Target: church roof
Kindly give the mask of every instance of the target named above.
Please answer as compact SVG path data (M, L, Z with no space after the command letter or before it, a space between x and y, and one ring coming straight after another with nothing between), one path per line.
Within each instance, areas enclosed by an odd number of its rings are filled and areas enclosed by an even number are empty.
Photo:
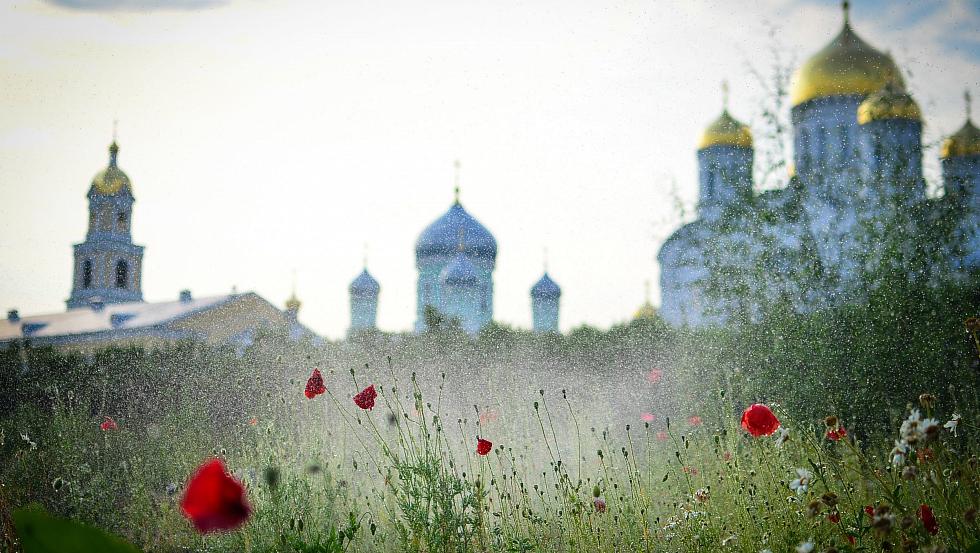
M380 285L365 268L350 284L349 289L351 295L364 296L374 296L378 294L380 290Z
M464 253L473 258L491 260L495 260L497 252L497 243L491 232L465 210L460 203L456 202L448 211L425 229L420 236L416 244L416 257L420 259L435 255L451 255L456 253L461 237L464 243Z
M207 339L191 327L186 328L180 323L197 315L226 306L256 313L261 320L279 311L256 293L249 292L241 294L231 294L197 298L193 298L188 295L174 301L154 302L135 302L104 304L97 309L92 306L77 307L61 312L20 317L13 320L9 317L0 319L0 347L6 342L27 337L37 344L65 345L75 343L110 342L119 339L142 336L154 336L171 340L182 339ZM304 326L304 333L312 335Z
M163 302L137 302L106 304L98 310L90 306L74 308L63 312L22 317L16 321L5 319L0 320L0 341L22 338L26 333L31 339L147 328L175 321L184 317L222 305L235 299L238 294L189 299L185 301L178 300Z
M561 290L557 283L551 279L546 271L543 276L533 285L530 291L532 298L551 299L555 299L559 298L561 294Z
M452 262L445 267L440 275L441 282L451 286L472 286L479 283L479 273L475 267L464 252L460 251L456 256Z

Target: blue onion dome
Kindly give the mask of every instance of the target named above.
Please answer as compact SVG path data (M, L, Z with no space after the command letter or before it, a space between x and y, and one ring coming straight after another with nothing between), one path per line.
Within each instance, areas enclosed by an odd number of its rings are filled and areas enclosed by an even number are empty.
M109 148L110 155L109 164L106 168L95 175L91 184L93 190L95 194L107 196L117 194L124 190L132 196L132 186L129 178L117 165L117 160L119 148L114 140Z
M492 234L478 221L465 210L460 203L456 202L446 213L426 228L420 236L416 244L416 259L441 255L446 256L454 254L458 249L460 237L464 237L465 245L464 251L469 257L494 261L497 253L497 243Z
M380 285L370 274L366 268L351 282L349 289L351 296L368 297L377 296L380 290Z
M464 251L460 251L456 256L452 262L445 267L440 275L441 282L447 285L454 286L477 286L480 281L479 273L476 268L468 258Z
M531 294L532 298L541 299L558 299L561 294L561 290L555 281L554 282L546 272L531 288Z

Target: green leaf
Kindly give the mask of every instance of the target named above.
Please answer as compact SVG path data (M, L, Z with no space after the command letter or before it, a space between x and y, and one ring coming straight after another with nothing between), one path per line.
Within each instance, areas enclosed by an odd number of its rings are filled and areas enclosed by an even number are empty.
M77 522L52 517L38 507L28 507L14 512L13 517L16 530L21 540L24 553L138 553L139 549L117 537L108 534L96 528Z
M967 549L965 553L980 553L980 541L977 541L971 546Z

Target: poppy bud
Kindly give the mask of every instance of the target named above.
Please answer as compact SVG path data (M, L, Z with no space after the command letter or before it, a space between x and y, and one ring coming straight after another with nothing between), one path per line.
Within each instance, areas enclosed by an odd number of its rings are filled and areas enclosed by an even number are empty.
M264 479L268 487L273 490L277 488L280 480L280 474L279 470L275 467L267 467L264 472Z
M596 498L600 497L601 493L599 486L596 484L593 489L592 492L594 498Z
M821 497L822 501L829 507L835 506L838 502L838 497L836 493L832 492L825 492Z
M977 509L970 506L964 513L964 520L971 524L975 522L977 517Z
M817 500L813 500L807 505L806 512L807 516L812 518L816 516L820 513L821 509L821 503Z
M837 417L833 415L826 417L824 420L826 426L829 427L835 427L837 426L839 421L838 417Z
M915 466L909 465L904 468L902 472L901 477L905 480L914 480L917 475L917 471Z

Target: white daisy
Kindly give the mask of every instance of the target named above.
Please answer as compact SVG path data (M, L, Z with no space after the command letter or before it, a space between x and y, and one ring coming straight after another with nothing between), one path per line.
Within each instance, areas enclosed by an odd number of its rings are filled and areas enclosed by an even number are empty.
M804 468L797 468L796 471L798 478L792 481L788 486L799 495L804 494L807 490L808 485L813 477L812 473Z
M895 466L901 466L905 464L906 456L909 451L909 445L901 441L895 441L895 447L891 450L890 454L892 458L892 464Z
M913 409L908 417L902 424L900 428L900 433L903 441L910 445L915 445L924 437L923 434L924 427L921 415L918 409Z
M959 423L961 419L960 415L954 413L949 421L945 423L944 428L948 429L949 431L953 433L954 437L957 436L956 432Z
M811 541L807 541L799 544L796 548L796 553L811 553L814 549L814 543Z
M784 427L780 427L774 437L775 442L777 446L781 447L785 442L789 440L790 434L788 430Z

